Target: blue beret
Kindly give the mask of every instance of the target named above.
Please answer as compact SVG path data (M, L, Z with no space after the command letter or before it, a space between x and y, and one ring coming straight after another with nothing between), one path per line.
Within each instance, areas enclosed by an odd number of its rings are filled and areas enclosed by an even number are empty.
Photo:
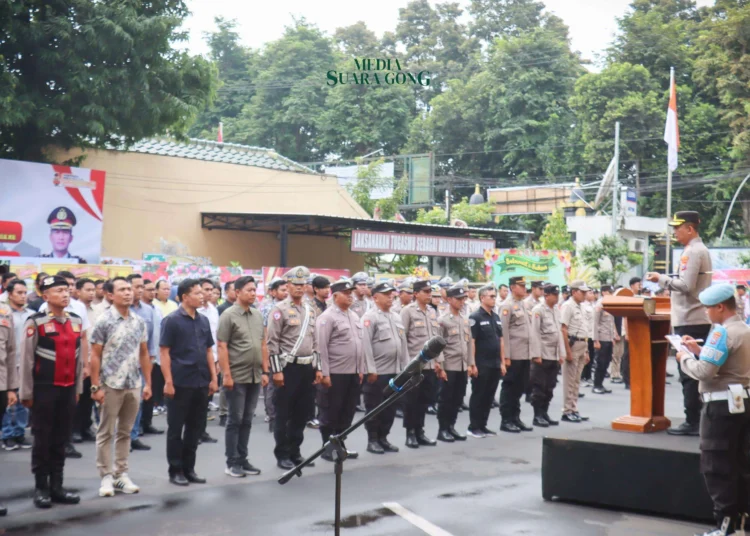
M734 297L735 289L733 285L729 284L719 284L708 287L699 294L699 301L705 306L714 306L727 300Z

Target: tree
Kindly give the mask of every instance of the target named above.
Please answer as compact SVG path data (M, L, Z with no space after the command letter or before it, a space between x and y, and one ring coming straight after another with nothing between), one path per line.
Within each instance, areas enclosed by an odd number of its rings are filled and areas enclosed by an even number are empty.
M535 0L471 0L469 11L473 18L471 25L471 33L486 44L492 43L498 37L518 36L539 26L543 17L542 12L545 6L542 2Z
M572 240L566 224L565 217L561 210L555 210L547 219L547 223L540 237L539 242L534 243L535 249L542 250L558 250L574 252L575 246Z
M641 255L630 253L626 242L618 237L605 235L595 242L582 248L580 252L580 258L583 265L596 270L595 278L602 284L608 284L615 285L623 274L632 267L638 265L642 259Z
M178 29L189 11L182 0L164 0L157 2L93 2L85 0L72 0L65 2L40 2L29 0L17 0L0 5L0 102L0 157L39 161L45 160L44 149L49 146L101 148L131 144L143 138L167 132L176 136L183 135L195 117L214 97L215 72L210 62L174 47L187 37Z

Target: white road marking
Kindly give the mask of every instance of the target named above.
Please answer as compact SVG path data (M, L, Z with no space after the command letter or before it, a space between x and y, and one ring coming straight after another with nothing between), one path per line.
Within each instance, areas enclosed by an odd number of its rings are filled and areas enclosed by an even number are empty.
M510 508L510 510L529 515L538 516L546 516L546 514L540 511L527 509L519 508Z
M394 502L387 502L382 505L387 508L427 534L431 536L452 536L452 534L435 525L405 508L399 504Z
M592 520L584 519L584 523L588 525L598 526L605 527L609 527L613 524L609 523L601 522Z

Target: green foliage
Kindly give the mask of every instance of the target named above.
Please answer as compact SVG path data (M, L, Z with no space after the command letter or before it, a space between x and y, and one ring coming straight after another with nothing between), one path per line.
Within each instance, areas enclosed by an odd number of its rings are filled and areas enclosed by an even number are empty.
M617 237L611 236L601 236L599 240L581 249L580 254L580 259L583 265L596 270L595 278L602 284L616 284L622 274L642 261L642 256L637 254L631 254L628 249L627 242Z
M538 250L552 250L575 251L575 246L572 241L570 233L568 230L563 212L558 210L554 212L547 218L547 222L541 235L539 241L534 243L534 248Z
M451 219L457 219L466 222L469 226L476 227L482 227L492 220L493 206L487 203L478 205L470 205L467 198L463 198L459 203L455 204L451 207ZM443 207L434 207L430 210L420 209L417 215L416 221L420 223L439 225L447 225L447 215Z

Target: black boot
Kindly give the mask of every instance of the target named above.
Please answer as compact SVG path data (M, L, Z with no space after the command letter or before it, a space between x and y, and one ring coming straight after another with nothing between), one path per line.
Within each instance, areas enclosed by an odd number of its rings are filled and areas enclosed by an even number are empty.
M7 513L7 509L4 505L0 503L0 517L5 516Z
M716 528L703 533L703 535L695 535L698 536L726 536L735 534L735 526L739 519L739 516L726 516L722 517L717 517Z
M455 442L455 438L450 433L447 429L441 429L438 434L437 439L441 441L448 442Z
M522 431L526 432L527 431L533 431L533 427L526 426L520 418L520 416L517 416L513 421L518 428Z
M417 429L416 432L416 437L417 441L420 446L433 446L437 445L437 441L430 438L426 436L423 429Z
M534 413L533 426L537 426L546 428L550 426L550 423L546 420L544 416L544 412L539 408L534 408Z
M543 416L547 422L550 426L558 426L560 421L556 421L551 418L548 414L548 410L544 409Z
M38 508L46 509L51 507L51 502L49 484L49 479L48 475L35 474L35 488L33 500L34 505Z
M50 495L52 502L63 504L78 504L80 501L80 496L63 488L63 473L52 473L50 480Z
M417 440L416 434L416 430L412 429L408 429L406 436L406 443L405 443L408 448L419 448L419 444Z

